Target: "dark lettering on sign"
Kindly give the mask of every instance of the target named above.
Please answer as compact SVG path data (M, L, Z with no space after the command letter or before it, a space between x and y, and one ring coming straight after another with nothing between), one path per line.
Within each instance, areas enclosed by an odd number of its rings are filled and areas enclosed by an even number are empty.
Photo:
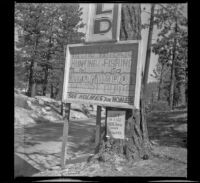
M108 96L110 97L101 95L89 94L80 94L72 92L68 92L68 97L72 99L79 99L90 100L99 101L108 102L123 103L133 103L133 100L134 98L130 96L127 97L123 96Z
M104 44L97 46L96 45L88 46L72 47L69 49L70 53L70 59L68 80L67 91L67 99L72 99L72 101L88 101L92 102L96 104L99 102L100 104L105 103L105 105L111 106L123 104L123 108L124 106L131 107L134 103L134 99L136 82L138 47L138 43L134 43L130 44L117 44L112 46L109 44ZM108 28L104 24L101 30Z
M77 94L75 93L70 92L69 94L68 92L68 97L71 98L76 98Z
M112 102L126 103L132 103L133 102L133 98L131 97L123 97L117 96L113 96L112 98Z
M102 3L98 3L97 6L96 11L96 15L108 13L112 13L112 10L110 10L102 11L103 5Z
M100 34L105 33L110 31L112 24L112 22L108 19L104 19L106 18L102 19L95 20L94 25L94 34ZM108 24L108 25L107 29L103 30L99 30L101 29L101 23L103 22L107 22Z

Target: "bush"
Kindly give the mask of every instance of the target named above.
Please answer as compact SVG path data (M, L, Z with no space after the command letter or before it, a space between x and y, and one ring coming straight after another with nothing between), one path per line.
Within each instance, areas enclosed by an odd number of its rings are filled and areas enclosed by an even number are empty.
M149 107L148 107L150 111L166 111L170 110L170 108L168 104L168 102L164 101L159 101L155 102L149 105Z

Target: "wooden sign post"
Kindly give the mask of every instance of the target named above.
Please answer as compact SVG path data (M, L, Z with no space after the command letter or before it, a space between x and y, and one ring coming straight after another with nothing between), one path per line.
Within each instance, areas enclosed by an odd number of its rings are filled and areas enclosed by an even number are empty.
M95 144L97 150L98 148L100 143L101 137L101 113L102 107L101 106L97 106L97 110L96 123L96 131Z
M63 105L63 114L66 120L65 122L64 120L63 129L63 137L62 142L61 157L61 168L64 169L65 167L65 161L66 157L65 159L67 153L66 148L66 146L68 138L69 121L70 113L70 105L72 104L68 103L65 105L67 106Z

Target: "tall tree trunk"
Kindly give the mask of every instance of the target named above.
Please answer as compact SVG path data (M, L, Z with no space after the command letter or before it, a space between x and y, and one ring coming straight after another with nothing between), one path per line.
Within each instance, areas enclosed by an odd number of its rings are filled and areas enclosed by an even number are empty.
M59 83L59 89L57 97L58 100L62 100L63 87L64 77L64 67L61 72L60 83L59 81L60 85Z
M61 74L59 88L58 95L57 96L58 100L62 100L63 88L64 77L65 65L66 64L65 61L66 55L66 51L67 45L65 46L63 46L64 54L64 58L63 56L64 62L64 64L62 69L61 70ZM62 114L62 110L61 108L61 112ZM61 57L60 59L62 59ZM68 43L68 40L67 41Z
M151 100L151 104L155 103L154 102L154 92L152 92Z
M98 153L93 157L100 159L98 160L106 161L113 157L113 153L116 154L123 155L129 160L144 158L142 159L148 159L150 152L150 147L146 122L143 98L144 90L145 85L143 81L142 83L141 96L140 105L140 109L122 109L110 107L106 107L106 115L108 110L126 110L125 133L126 139L122 140L110 138L108 140L105 135L106 127L102 129L101 140ZM141 8L139 4L122 4L121 28L120 31L120 40L136 40L141 39Z
M177 47L176 43L177 45L176 40L177 42L176 38L176 36L174 39L173 50L171 70L170 85L170 96L169 101L170 109L173 110L174 104L174 91L175 89L174 90L175 86L175 69L176 53L176 45ZM175 34L177 31L177 21L175 24Z
M186 104L185 104L187 108L188 102L188 86L186 84L185 89L185 100Z
M47 86L48 82L48 75L49 65L48 65L51 58L51 55L50 50L52 41L52 37L50 34L48 46L49 50L48 48L47 58L47 62L45 68L44 85L43 83L43 95L46 95ZM51 29L52 31L52 27L51 25Z
M36 56L38 41L39 38L37 36L36 39L34 47L34 53L33 57L31 61L30 70L29 79L29 83L28 96L33 97L36 95L36 87L35 74L37 67Z
M45 73L44 77L43 88L43 96L47 95L46 94L47 87L48 81L48 65L46 65L45 68L44 73Z
M188 103L187 92L187 87L188 83L187 79L188 81L187 67L186 65L185 72L184 71L185 75L184 89L184 96L185 102L184 103L186 106L186 108ZM185 63L187 63L187 59L186 61L187 57L186 56L184 57Z
M152 4L151 7L151 12L150 21L149 32L147 46L146 60L145 62L144 77L142 79L141 91L140 102L140 115L142 127L141 129L143 137L144 148L149 150L149 141L147 125L146 121L145 102L144 103L145 98L144 98L147 91L147 86L149 70L150 61L151 53L151 48L152 40L153 28L154 12L155 4Z
M185 104L187 108L188 102L188 85L187 76L186 76L185 89Z
M145 65L144 76L142 80L142 82L144 89L143 87L144 91L144 95L147 90L147 85L149 70L150 61L151 51L152 36L153 32L153 26L154 12L155 4L152 4L151 7L151 14L150 19L149 32L148 36L147 49L146 58Z
M31 62L29 70L29 77L28 81L29 79L28 86L28 92L27 92L29 97L31 97L31 96L34 91L32 91L33 81L33 72L34 62L32 59Z
M34 62L33 71L32 72L34 73L32 78L30 79L32 79L31 86L31 96L30 94L31 97L35 97L36 93L36 82L34 77L35 71L37 67L37 62Z
M59 89L60 89L58 84L55 88L54 96L56 99L59 93Z
M64 77L65 65L66 63L64 59L64 65L61 71L60 83L58 87L59 89L57 97L59 101L60 99L62 102L63 89ZM63 108L64 110L64 104L65 103L61 102L61 112L60 110L61 115L65 115L64 114L63 112L64 112ZM66 47L62 48L64 49L64 58L66 58Z
M54 98L53 85L54 84L51 84L50 97L50 98Z
M49 62L51 58L51 54L50 52L52 41L52 32L54 19L52 16L50 30L49 35L48 50L47 54L47 58L46 62L47 61L44 72L45 76L44 76L43 91L43 95L46 95L46 93L48 82L48 76L49 72L48 74L49 66Z
M161 97L161 89L163 78L164 64L161 64L161 72L159 84L158 89L158 96L157 101L160 101Z

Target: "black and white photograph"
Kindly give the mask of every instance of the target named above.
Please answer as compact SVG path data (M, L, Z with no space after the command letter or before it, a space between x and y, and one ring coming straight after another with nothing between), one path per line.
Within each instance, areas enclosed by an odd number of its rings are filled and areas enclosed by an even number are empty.
M86 177L90 178L99 177L154 177L173 180L185 181L188 175L187 143L188 85L188 3L55 3L24 3L14 2L14 178L30 177L35 178L44 178L53 177L58 178L77 177Z

